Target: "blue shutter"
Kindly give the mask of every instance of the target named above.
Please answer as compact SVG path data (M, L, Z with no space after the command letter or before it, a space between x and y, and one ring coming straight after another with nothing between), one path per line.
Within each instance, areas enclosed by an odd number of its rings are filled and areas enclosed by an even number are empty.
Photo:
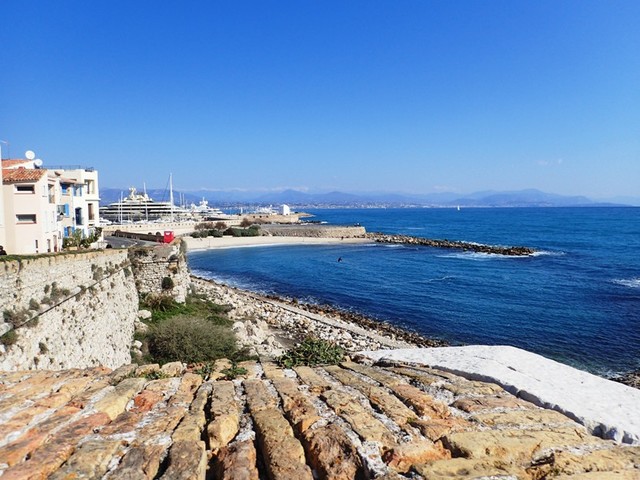
M64 204L64 214L67 218L69 215L69 204Z

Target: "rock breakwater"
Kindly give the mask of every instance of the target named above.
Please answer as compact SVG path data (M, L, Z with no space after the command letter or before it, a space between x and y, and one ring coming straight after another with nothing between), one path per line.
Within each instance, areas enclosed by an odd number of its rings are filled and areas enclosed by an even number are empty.
M379 243L417 245L448 249L454 249L466 251L471 251L479 253L493 254L509 256L528 256L534 254L535 250L529 247L517 246L502 246L488 245L459 241L455 241L444 239L432 239L402 235L388 234L372 232L365 235L372 241Z

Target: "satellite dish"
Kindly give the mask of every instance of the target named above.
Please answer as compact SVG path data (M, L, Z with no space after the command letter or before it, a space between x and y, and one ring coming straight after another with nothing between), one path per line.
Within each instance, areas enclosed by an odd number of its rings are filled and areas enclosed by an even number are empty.
M33 160L35 157L35 153L33 151L29 150L28 149L25 153L26 158L30 160Z
M40 159L35 159L34 161L34 165L37 167L41 167L43 165L43 161Z

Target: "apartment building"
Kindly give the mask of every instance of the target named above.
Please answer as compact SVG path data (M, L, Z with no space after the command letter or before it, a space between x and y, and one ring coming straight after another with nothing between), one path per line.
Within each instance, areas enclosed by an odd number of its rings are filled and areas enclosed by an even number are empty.
M64 236L71 236L75 230L79 229L83 231L83 236L89 236L99 224L99 203L98 172L90 168L79 168L75 169L56 169L51 171L57 177L60 185L60 212Z
M34 254L61 251L63 238L72 236L75 231L81 230L84 237L91 235L95 228L99 226L99 205L98 172L89 168L60 168L50 169L40 168L41 162L33 160L2 160L2 200L0 204L4 221L0 218L0 228L4 223L4 232L0 229L0 240L9 254Z
M58 219L58 184L57 179L50 175L46 169L38 169L32 160L2 160L2 190L5 230L4 248L10 254L28 254L52 252L60 251L62 244L62 232L61 225Z

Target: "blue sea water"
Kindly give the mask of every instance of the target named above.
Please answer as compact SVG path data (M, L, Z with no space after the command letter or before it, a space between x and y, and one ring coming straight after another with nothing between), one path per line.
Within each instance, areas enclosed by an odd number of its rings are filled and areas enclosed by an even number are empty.
M456 344L514 345L604 375L640 368L640 208L613 208L418 209L340 209L312 211L316 220L337 224L360 224L372 231L501 245L522 245L536 248L540 253L532 257L507 257L425 247L370 244L349 245L281 246L226 249L190 253L189 263L194 273L241 287L349 309Z

